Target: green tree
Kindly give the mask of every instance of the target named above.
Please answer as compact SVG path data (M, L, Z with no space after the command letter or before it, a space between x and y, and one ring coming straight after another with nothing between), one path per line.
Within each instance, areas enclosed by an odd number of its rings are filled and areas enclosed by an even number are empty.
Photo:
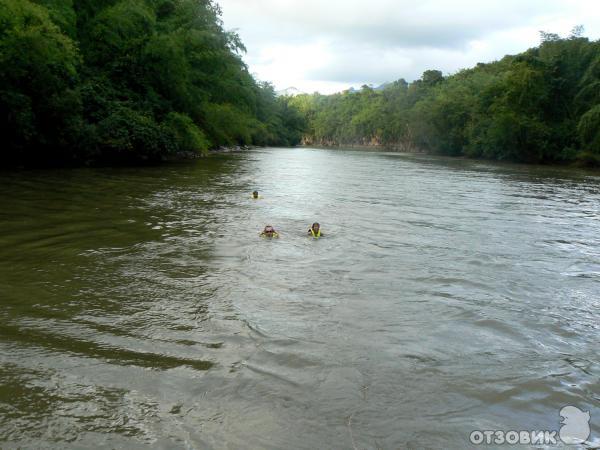
M245 49L238 35L224 30L218 5L210 0L0 0L0 62L3 68L0 74L0 117L5 144L3 161L9 163L133 163L137 161L158 161L174 153L204 152L210 146L245 144L290 145L300 141L303 118L291 103L278 99L271 84L258 82L251 76L241 57Z
M597 164L588 156L597 154L599 124L596 109L600 102L600 42L591 42L584 37L582 28L576 28L566 40L555 34L543 33L540 46L489 64L480 64L447 77L437 70L426 70L420 79L410 83L401 79L389 85L381 92L365 86L359 91L348 91L330 96L308 95L298 97L293 102L306 118L305 142L324 145L381 144L396 148L427 151L441 154L537 163L563 163L577 160Z
M51 147L66 151L65 133L72 128L77 121L74 116L80 104L73 89L77 81L80 59L76 46L52 21L46 9L27 0L0 0L0 66L4 68L0 72L0 125L4 142L4 161L18 161L24 158L49 159L47 153Z

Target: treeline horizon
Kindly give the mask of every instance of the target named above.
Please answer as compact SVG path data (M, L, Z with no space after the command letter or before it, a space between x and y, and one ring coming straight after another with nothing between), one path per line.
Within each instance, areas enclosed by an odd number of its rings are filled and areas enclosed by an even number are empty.
M583 36L583 27L575 27L568 38L562 38L556 34L541 32L541 44L518 55L508 55L498 61L487 63L446 76L437 70L427 70L421 78L410 83L401 79L377 90L365 85L359 90L350 90L331 95L303 94L291 98L290 103L301 111L307 123L303 141L305 145L330 146L373 146L405 151L420 151L445 155L540 164L564 164L575 163L588 166L600 166L600 41L591 41Z
M285 98L278 98L271 83L255 81L242 59L245 49L238 35L224 30L219 6L213 0L0 0L0 127L2 135L2 155L0 166L33 165L133 164L157 161L183 154L190 156L204 153L211 148L240 145L269 145L292 146L300 142L304 125L302 118Z

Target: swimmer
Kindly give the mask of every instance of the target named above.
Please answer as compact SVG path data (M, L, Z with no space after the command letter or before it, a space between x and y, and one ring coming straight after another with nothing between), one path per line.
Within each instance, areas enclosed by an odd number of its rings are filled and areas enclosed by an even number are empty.
M314 238L319 238L323 236L323 235L320 228L320 224L318 223L313 223L309 230L308 229L308 234L312 236Z
M279 235L276 231L273 226L269 225L267 225L261 233L260 236L262 237L273 238L277 238L280 236Z
M255 199L259 199L260 197L259 198L259 193L258 191L254 191L252 194L252 198Z

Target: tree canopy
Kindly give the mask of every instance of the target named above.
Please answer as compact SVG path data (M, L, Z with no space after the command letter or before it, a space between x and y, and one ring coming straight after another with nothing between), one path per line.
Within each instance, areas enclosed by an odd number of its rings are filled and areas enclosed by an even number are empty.
M569 38L561 38L555 34L543 33L541 45L516 56L507 56L496 62L485 64L444 77L440 71L429 70L419 79L409 84L403 78L378 91L364 85L360 91L347 91L329 96L315 94L296 97L291 101L303 114L308 123L305 143L324 145L381 145L406 150L419 150L451 155L535 163L563 163L577 161L600 166L600 41L592 42L582 36L582 27L576 27Z
M272 84L257 82L250 74L241 57L245 49L238 36L223 29L218 5L209 0L0 0L0 125L3 137L2 164L122 163L160 160L167 156L181 152L204 152L211 147L251 144L266 145L296 145L300 140L304 119L287 99L276 97Z

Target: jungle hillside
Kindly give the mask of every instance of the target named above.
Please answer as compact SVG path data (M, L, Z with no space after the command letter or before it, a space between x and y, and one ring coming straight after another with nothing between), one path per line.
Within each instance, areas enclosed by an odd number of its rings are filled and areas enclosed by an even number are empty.
M237 145L294 145L300 141L303 126L302 117L282 98L278 98L271 84L255 80L242 59L245 48L237 34L224 30L219 6L210 0L0 0L0 130L3 139L1 165L124 164L159 161L174 155L203 153L212 148Z
M427 70L418 81L409 82L401 79L377 89L365 85L359 90L351 90L328 96L317 94L296 96L291 103L301 110L309 125L303 141L308 145L331 146L370 146L402 151L419 151L454 156L530 163L600 165L600 41L593 42L582 36L584 30L577 26L568 38L562 38L556 34L541 32L541 45L517 55L507 56L496 62L484 63L448 76L437 70Z

